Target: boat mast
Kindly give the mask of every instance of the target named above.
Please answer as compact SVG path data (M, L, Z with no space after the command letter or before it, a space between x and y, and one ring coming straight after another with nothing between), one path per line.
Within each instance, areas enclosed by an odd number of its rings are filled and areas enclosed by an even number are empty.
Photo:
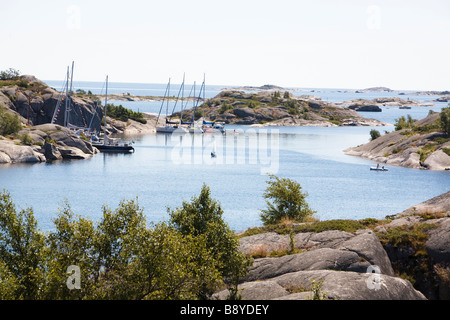
M70 122L70 118L71 104L69 100L70 100L70 94L72 91L73 76L74 60L72 63L72 67L70 81L70 89L69 86L69 65L67 68L67 79L66 94L65 111L65 115L64 126L67 127L69 126Z
M103 145L107 144L106 143L107 135L106 129L107 119L107 99L108 81L108 74L106 77L106 83L105 100L104 117L104 132Z
M68 108L69 92L69 65L67 68L67 77L66 94L65 109L64 126L67 127L68 119Z
M205 121L204 106L205 108L205 74L204 72L203 85L203 108L202 113L203 117L203 121Z

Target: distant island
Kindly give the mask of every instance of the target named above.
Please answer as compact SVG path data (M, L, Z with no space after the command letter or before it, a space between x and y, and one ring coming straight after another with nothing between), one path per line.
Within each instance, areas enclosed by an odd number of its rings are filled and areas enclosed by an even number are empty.
M375 92L391 92L395 91L391 89L386 87L372 87L370 88L362 89L354 91L356 92L354 93L358 93Z
M283 91L288 91L291 89L286 89L277 85L265 84L266 85L258 86L243 86L231 87L219 88L223 91L233 91L237 90L240 91L278 91L282 90Z
M205 120L221 122L227 124L273 126L321 126L325 127L336 126L383 126L387 124L374 119L368 119L363 117L355 111L343 106L323 101L319 98L310 96L296 96L288 91L272 90L260 91L256 93L247 93L243 91L231 90L226 90L221 92L213 98L207 100L195 110L195 120L204 116ZM177 112L170 117L174 119L183 117L183 122L193 118L194 108Z

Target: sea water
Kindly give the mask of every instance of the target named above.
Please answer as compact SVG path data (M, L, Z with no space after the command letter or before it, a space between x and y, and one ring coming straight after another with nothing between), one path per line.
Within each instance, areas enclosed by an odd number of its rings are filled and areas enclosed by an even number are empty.
M370 129L393 131L393 127L289 127L257 128L229 125L225 135L183 135L153 134L133 137L135 152L131 154L98 154L88 160L75 160L50 163L0 165L0 188L10 192L19 209L32 207L41 229L45 231L52 229L55 215L68 202L74 213L98 222L102 216L102 207L106 205L113 209L123 200L137 199L144 212L148 222L168 221L168 211L182 205L183 200L189 201L200 193L203 183L210 187L212 197L219 201L224 211L224 220L236 231L262 225L259 212L267 206L263 197L269 172L300 182L303 191L309 194L306 200L321 220L379 218L400 212L416 204L450 190L450 171L439 172L389 166L388 172L375 172L368 169L376 163L365 159L345 155L343 149L368 142ZM427 116L429 110L439 111L443 105L437 103L432 107L413 107L409 111L391 107L383 107L383 112L371 113L370 117L391 120L415 111L417 115ZM130 91L135 94L147 95L147 89L152 85L114 84L118 93ZM206 90L212 96L218 93L218 87L212 86ZM158 85L152 88L159 93L164 94L164 85ZM214 150L217 156L211 159L210 152ZM127 102L126 106L134 108L133 102ZM341 100L348 100L347 92ZM364 98L364 94L353 95ZM101 85L90 83L92 87Z

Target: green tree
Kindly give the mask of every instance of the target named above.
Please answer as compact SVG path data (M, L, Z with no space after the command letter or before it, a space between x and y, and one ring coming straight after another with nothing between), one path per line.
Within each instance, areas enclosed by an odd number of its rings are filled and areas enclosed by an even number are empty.
M268 185L264 194L264 198L266 199L267 209L262 210L260 217L265 225L275 224L279 222L284 218L285 218L297 221L303 221L306 217L311 216L315 213L309 206L305 199L309 194L306 192L302 192L302 188L299 183L287 178L279 178L273 175L269 175L270 179L267 182Z
M44 260L45 236L38 230L37 225L32 209L21 210L17 212L14 204L8 192L2 191L0 194L0 257L2 261L0 263L0 274L7 275L7 283L0 282L0 295L7 295L14 296L15 299L38 299L41 294L44 271ZM14 284L14 290L4 287L9 283Z
M92 221L88 219L80 217L76 220L68 201L54 220L55 229L48 234L47 239L47 246L48 250L47 259L47 269L45 293L44 299L80 299L92 296L95 289L95 282L98 278L99 268L96 257L97 257L94 247L94 243L97 237L97 232ZM69 266L78 266L81 271L81 286L80 290L70 290L67 285L67 270Z
M22 126L18 116L9 112L3 107L0 104L0 135L7 135L17 133L20 129L21 131Z
M443 108L442 109L440 113L440 127L443 132L448 135L450 135L450 106Z
M373 128L370 132L371 140L374 140L381 136L380 132L378 130L374 129Z
M199 237L205 240L206 246L210 251L215 262L215 266L220 273L229 282L227 283L236 288L240 277L245 275L250 262L239 250L239 243L237 238L229 227L222 218L223 211L219 203L210 197L210 188L204 184L198 197L193 197L191 202L183 201L182 206L172 211L168 210L170 214L170 222L180 233L186 236ZM213 293L209 287L204 285L200 298L206 298ZM203 257L199 256L198 264L204 266Z
M409 129L413 128L414 124L417 120L413 119L409 113L405 119L405 116L401 116L400 118L394 120L396 121L394 125L396 131L398 130L405 129Z
M18 79L20 75L20 71L16 69L12 68L9 68L9 69L1 71L0 74L0 80L16 80Z

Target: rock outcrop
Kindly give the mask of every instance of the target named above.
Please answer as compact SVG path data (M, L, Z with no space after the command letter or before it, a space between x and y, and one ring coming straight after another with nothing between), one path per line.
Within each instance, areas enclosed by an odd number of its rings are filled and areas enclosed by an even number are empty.
M414 123L416 129L404 129L388 133L377 138L361 146L349 148L345 150L345 154L366 158L383 164L413 168L436 170L450 170L450 142L447 136L437 129L428 130L425 128L435 125L440 115L436 113ZM424 128L421 132L420 128Z
M83 139L74 132L64 127L53 124L45 124L23 129L16 135L19 137L28 136L30 140L29 145L24 144L21 140L17 138L13 140L5 139L0 140L0 163L31 163L42 162L66 159L85 159L90 157L99 152L91 143Z
M382 126L387 124L377 120L364 118L357 112L346 107L335 104L322 101L316 97L300 96L295 96L288 91L264 91L256 93L246 93L242 91L223 91L215 97L206 101L199 108L207 119L228 124L253 125L276 126L355 126L363 125ZM192 119L194 111L193 109L183 110L183 120ZM172 115L172 118L180 117L182 113L178 112ZM196 114L196 119L199 119L198 108Z
M311 286L314 281L321 283L321 290L329 299L350 300L409 299L425 300L424 295L413 288L410 282L396 277L388 256L374 232L370 230L361 230L355 233L333 230L316 233L299 233L294 236L295 249L301 252L280 257L267 257L255 259L247 275L239 286L240 292L243 299L254 299L258 300L267 299L300 300L312 298ZM249 254L264 251L267 255L274 251L288 250L290 245L289 236L272 233L266 233L240 238L240 248L242 252ZM226 298L228 291L224 290L217 293L214 297L220 299Z
M246 276L238 286L239 292L244 300L254 300L274 299L279 300L297 300L312 299L313 295L318 293L329 299L348 300L405 300L450 299L450 191L412 207L398 214L394 218L371 229L363 229L353 232L330 230L319 232L299 232L291 236L272 232L257 234L240 238L240 249L243 253L262 258L255 258ZM405 238L399 245L395 243L399 237L394 235L402 232L412 238L411 242ZM225 299L229 294L228 290L222 290L213 296L218 299ZM272 253L292 252L284 256L270 257ZM400 273L414 280L414 287L410 281L399 277Z
M64 117L66 104L64 99L61 100L61 93L47 85L33 76L24 75L18 80L17 84L0 87L0 103L19 114L30 125L37 125L51 122L56 108L57 114L55 124L64 125ZM74 94L70 95L69 106L71 110L69 120L72 125L79 127L87 127L91 126L92 129L100 129L100 125L103 114L102 109L97 106L95 100Z

